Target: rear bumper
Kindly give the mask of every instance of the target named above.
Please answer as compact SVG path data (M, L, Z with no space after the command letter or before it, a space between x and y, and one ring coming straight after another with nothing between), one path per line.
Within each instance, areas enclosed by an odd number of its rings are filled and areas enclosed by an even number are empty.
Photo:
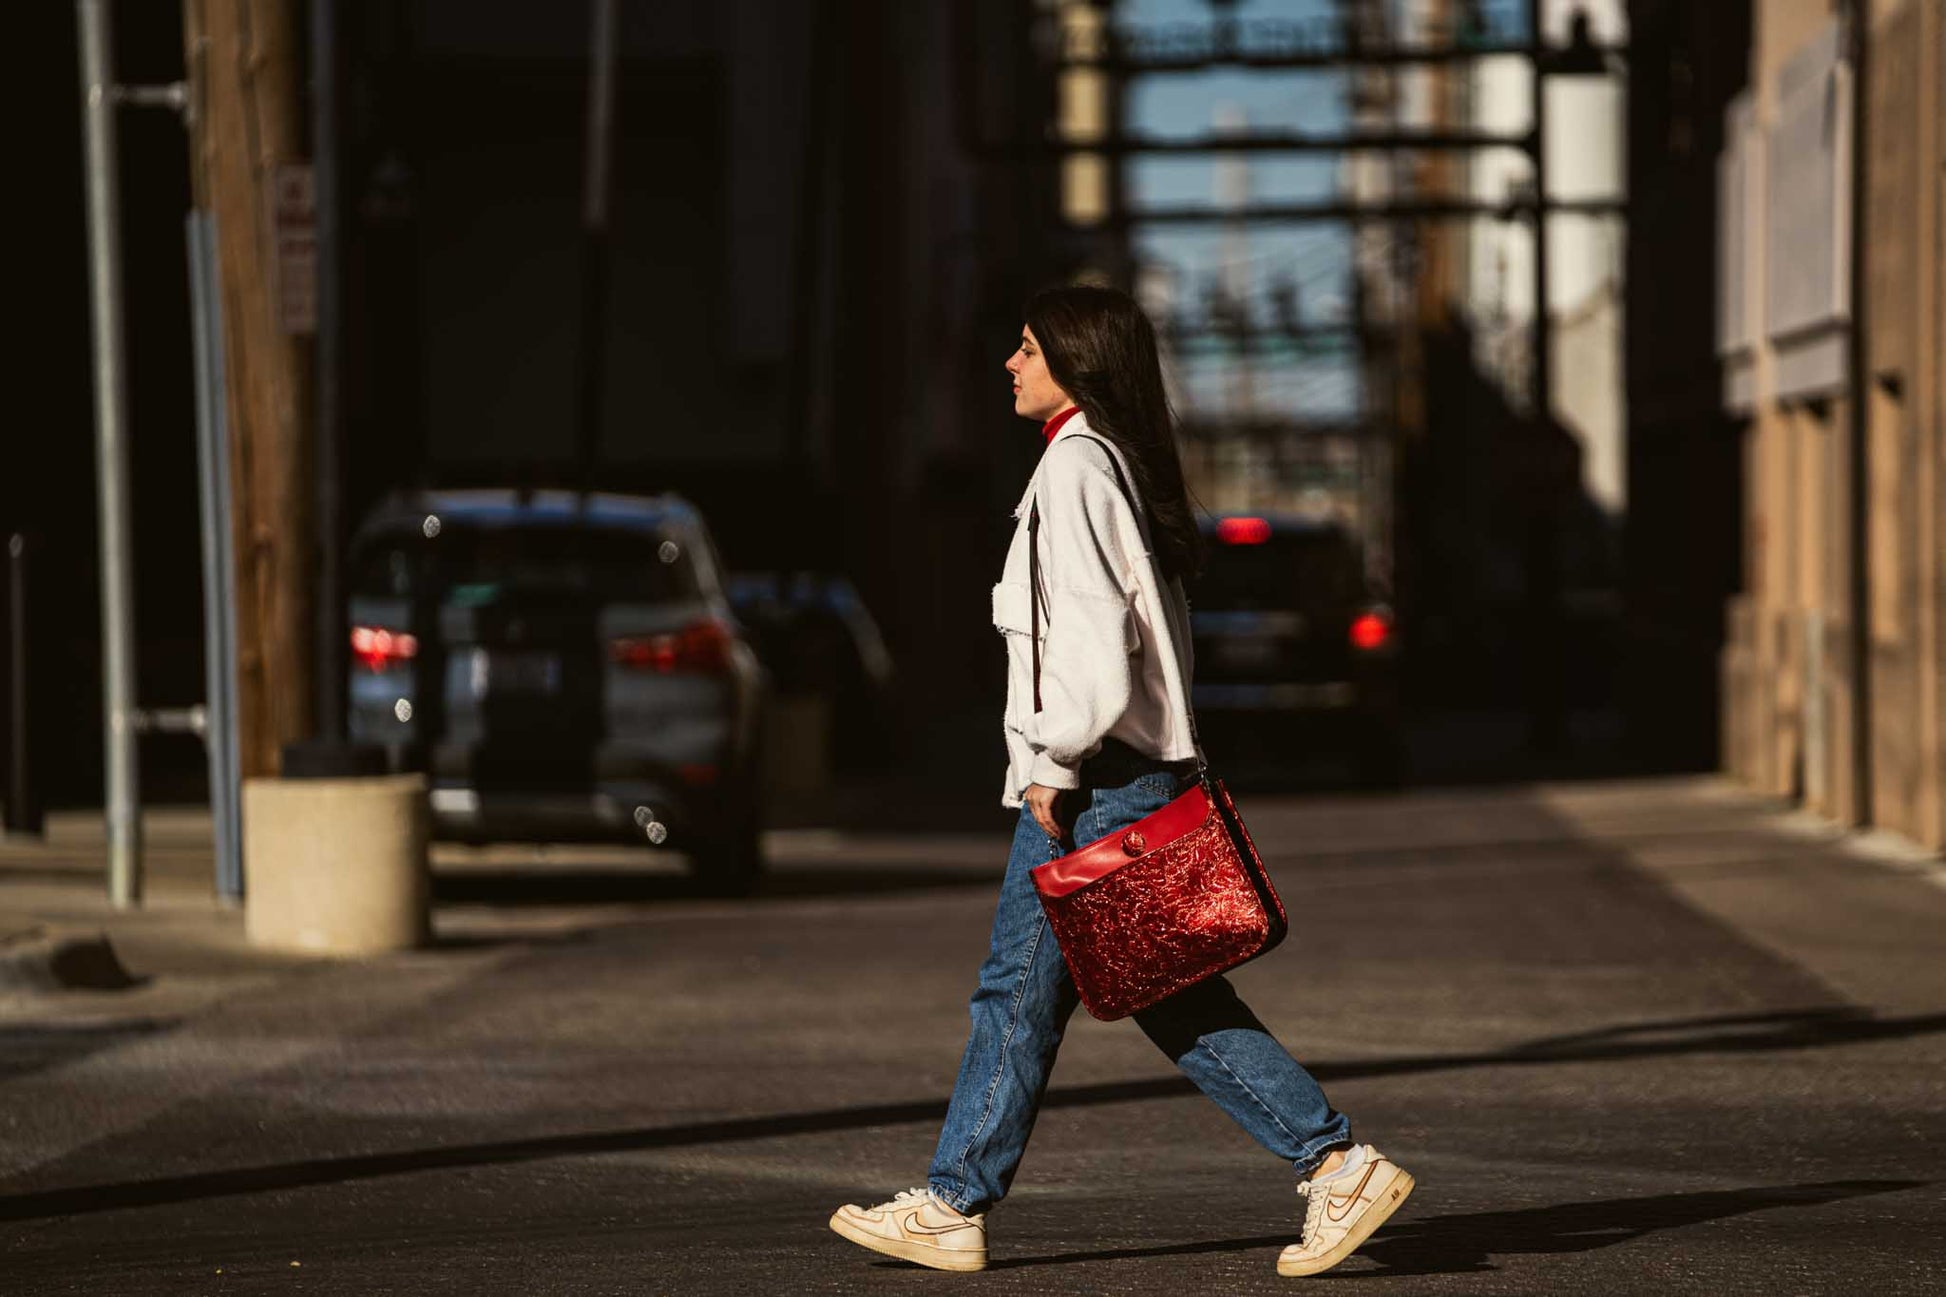
M434 837L464 841L629 841L651 843L647 826L652 821L668 830L663 844L677 850L727 834L755 810L729 789L689 788L646 782L604 783L583 791L522 791L443 780L433 785L429 798Z

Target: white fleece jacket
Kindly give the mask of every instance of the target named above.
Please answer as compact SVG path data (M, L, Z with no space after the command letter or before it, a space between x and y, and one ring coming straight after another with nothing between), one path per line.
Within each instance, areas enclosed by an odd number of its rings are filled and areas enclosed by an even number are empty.
M1017 525L1000 581L993 589L993 621L1004 637L1009 665L1005 728L1009 759L1002 803L1017 808L1029 783L1065 789L1079 786L1078 767L1109 736L1160 760L1182 760L1195 755L1187 704L1193 669L1187 605L1179 579L1161 587L1146 536L1145 521L1132 511L1111 467L1111 454L1134 489L1126 460L1077 413L1058 429L1016 510ZM1040 511L1038 543L1042 598L1041 711L1035 712L1031 636L1029 521L1036 500Z

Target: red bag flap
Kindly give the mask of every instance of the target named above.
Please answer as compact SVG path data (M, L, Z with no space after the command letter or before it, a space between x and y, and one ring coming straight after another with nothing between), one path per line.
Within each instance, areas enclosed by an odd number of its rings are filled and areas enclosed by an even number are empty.
M1122 830L1030 871L1035 885L1041 896L1056 898L1065 896L1167 845L1204 824L1216 811L1199 783L1163 807Z

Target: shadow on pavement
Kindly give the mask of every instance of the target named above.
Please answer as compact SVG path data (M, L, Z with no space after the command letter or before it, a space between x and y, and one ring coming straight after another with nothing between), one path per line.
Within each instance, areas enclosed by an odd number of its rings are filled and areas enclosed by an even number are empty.
M641 873L610 869L486 870L470 868L463 872L435 872L431 890L435 903L459 903L501 906L665 902L710 895L705 887L687 874ZM798 866L765 875L747 899L753 901L852 895L997 885L1005 858L1005 842L996 850L996 864L984 867Z
M1406 1221L1382 1231L1359 1252L1380 1268L1345 1273L1343 1278L1494 1270L1489 1259L1494 1254L1563 1254L1584 1252L1628 1241L1658 1230L1684 1227L1777 1207L1817 1205L1849 1198L1926 1187L1930 1182L1910 1180L1854 1180L1672 1194L1571 1203L1510 1211L1458 1214Z
M1946 1012L1881 1019L1865 1009L1843 1006L1754 1014L1742 1014L1624 1024L1582 1033L1536 1039L1501 1051L1413 1057L1321 1066L1313 1070L1321 1080L1409 1074L1462 1067L1618 1060L1706 1053L1735 1053L1821 1047L1932 1034L1946 1029Z
M324 1159L44 1191L0 1197L0 1220L27 1220L331 1184L430 1170L520 1163L548 1159L726 1143L941 1120L947 1103L939 1099L728 1119L657 1128L593 1132ZM1623 1025L1600 1031L1528 1042L1494 1053L1454 1054L1317 1064L1310 1069L1322 1082L1486 1066L1615 1060L1655 1055L1825 1047L1946 1031L1946 1013L1882 1019L1854 1009L1813 1010ZM1050 1089L1043 1107L1078 1107L1169 1098L1196 1093L1187 1079L1173 1077ZM1483 1242L1466 1226L1469 1245L1478 1250ZM1501 1213L1516 1223L1531 1213ZM1225 1245L1197 1245L1191 1249L1214 1250ZM1229 1246L1257 1246L1253 1239Z
M1509 1211L1457 1214L1405 1221L1384 1227L1356 1253L1365 1266L1318 1276L1336 1280L1493 1271L1492 1256L1508 1254L1561 1254L1585 1252L1634 1239L1657 1230L1679 1228L1777 1207L1817 1205L1854 1197L1926 1187L1930 1182L1907 1180L1858 1180L1697 1192L1579 1202ZM1283 1246L1296 1239L1290 1234L1135 1248L1122 1248L1002 1260L992 1264L993 1269L1251 1250Z
M0 1027L0 1083L81 1060L91 1054L172 1028L173 1022L144 1019L96 1024L10 1024Z

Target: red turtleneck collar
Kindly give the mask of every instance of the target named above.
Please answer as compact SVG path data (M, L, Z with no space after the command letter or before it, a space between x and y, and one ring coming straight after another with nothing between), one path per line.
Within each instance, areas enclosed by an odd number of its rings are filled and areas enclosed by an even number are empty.
M1045 442L1050 444L1063 425L1075 415L1080 412L1078 406L1070 405L1044 423L1043 428Z

